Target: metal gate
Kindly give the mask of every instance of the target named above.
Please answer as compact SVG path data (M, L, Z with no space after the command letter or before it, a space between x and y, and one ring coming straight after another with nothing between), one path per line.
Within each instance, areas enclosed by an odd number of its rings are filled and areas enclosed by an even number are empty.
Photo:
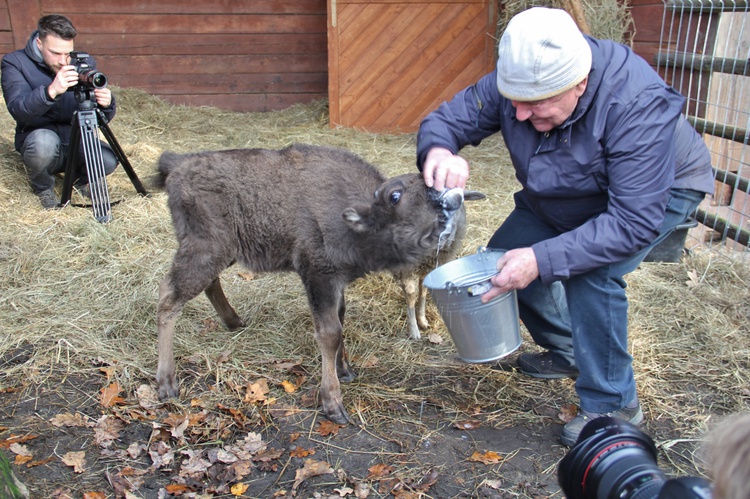
M697 131L701 133L711 153L716 182L713 199L705 201L696 212L695 218L700 224L691 231L687 247L735 253L740 252L743 257L750 256L750 146L750 12L747 1L691 0L665 0L659 53L655 59L659 72L664 79L688 99L685 113Z

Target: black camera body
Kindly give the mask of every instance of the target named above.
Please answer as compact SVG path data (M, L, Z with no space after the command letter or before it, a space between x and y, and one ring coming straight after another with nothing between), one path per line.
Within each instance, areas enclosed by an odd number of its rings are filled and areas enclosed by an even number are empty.
M712 499L711 486L707 480L697 477L683 477L668 479L657 465L657 451L652 439L633 424L616 418L604 417L594 419L584 427L574 447L561 461L558 470L558 481L567 499Z
M72 51L70 54L70 64L75 66L78 76L79 84L85 88L103 88L107 86L108 80L105 74L92 67L88 62L90 55L84 52Z

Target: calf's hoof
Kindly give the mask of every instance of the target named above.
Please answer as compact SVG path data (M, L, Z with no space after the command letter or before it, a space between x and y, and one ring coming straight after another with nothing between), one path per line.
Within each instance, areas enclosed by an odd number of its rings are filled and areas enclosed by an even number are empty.
M168 379L157 379L159 400L163 401L167 400L171 398L177 398L179 394L179 386L177 382L175 377Z
M235 318L228 319L224 321L227 328L231 331L239 330L246 327L245 322L238 316L233 317Z
M330 411L324 407L324 412L327 418L334 423L342 425L347 425L349 422L349 417L346 411L343 406L335 407L335 410Z

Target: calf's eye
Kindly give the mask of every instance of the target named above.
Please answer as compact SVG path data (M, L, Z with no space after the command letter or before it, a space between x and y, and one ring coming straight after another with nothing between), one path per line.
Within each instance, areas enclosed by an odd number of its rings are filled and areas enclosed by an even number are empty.
M402 193L401 191L395 191L390 194L390 201L392 205L397 205L400 200Z

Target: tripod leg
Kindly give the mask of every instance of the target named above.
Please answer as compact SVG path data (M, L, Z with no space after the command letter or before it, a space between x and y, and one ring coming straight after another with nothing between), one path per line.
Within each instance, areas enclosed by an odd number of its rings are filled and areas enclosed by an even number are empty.
M144 187L134 170L108 124L102 111L98 107L96 110L98 119L98 123L107 141L112 148L115 154L137 192L143 196L149 196L149 194Z
M67 205L71 199L73 185L77 171L76 160L78 153L78 148L80 137L80 131L78 119L79 117L77 110L73 118L73 125L71 129L70 143L63 180L63 187L60 205L61 207Z
M94 216L100 222L105 223L111 221L111 207L102 153L96 114L92 111L84 111L79 113L81 140L87 172Z

